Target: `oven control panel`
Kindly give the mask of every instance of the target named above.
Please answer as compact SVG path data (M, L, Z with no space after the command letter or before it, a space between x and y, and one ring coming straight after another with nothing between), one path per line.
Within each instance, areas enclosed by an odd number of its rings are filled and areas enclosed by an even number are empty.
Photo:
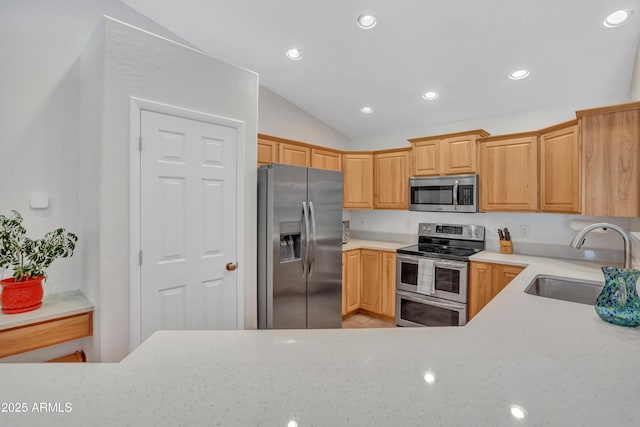
M484 241L484 226L478 225L426 223L419 223L419 236L451 238L465 240L471 240Z

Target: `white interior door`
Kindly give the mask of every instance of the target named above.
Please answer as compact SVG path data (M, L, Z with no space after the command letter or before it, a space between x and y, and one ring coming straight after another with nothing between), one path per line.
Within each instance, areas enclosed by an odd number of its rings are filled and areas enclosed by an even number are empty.
M141 110L141 133L140 222L142 261L140 274L141 280L141 341L157 330L212 329L235 329L237 325L237 272L226 270L227 263L237 264L237 167L237 129L176 116Z

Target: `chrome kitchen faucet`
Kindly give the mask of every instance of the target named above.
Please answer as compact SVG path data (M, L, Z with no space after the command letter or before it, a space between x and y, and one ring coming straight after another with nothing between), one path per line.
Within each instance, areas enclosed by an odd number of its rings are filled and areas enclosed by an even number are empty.
M572 240L570 246L577 249L581 248L585 241L585 236L590 232L601 227L604 230L611 229L616 231L623 237L624 243L624 255L625 261L624 268L631 268L631 242L628 233L621 227L617 225L609 223L595 223L587 226L578 232Z

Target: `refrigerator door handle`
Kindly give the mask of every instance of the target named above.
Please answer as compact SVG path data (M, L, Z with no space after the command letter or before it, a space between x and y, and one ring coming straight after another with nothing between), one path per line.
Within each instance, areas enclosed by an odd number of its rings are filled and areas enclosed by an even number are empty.
M309 233L310 229L309 224L309 214L307 202L303 200L302 204L303 210L304 236L303 241L305 246L304 251L304 256L302 260L302 276L305 277L307 269L307 264L309 257Z
M315 261L316 255L317 245L316 232L316 228L315 213L314 206L312 201L309 202L309 207L312 227L311 232L312 250L312 254L309 263L308 272L310 276L311 274L313 265Z

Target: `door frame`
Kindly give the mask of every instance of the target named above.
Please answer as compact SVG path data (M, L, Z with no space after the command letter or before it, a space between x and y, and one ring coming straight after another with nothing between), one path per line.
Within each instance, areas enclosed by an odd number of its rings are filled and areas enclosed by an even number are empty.
M237 254L237 263L241 268L246 265L244 258L245 242L243 220L245 216L244 201L243 197L245 181L244 177L245 139L245 125L243 121L135 97L130 97L130 192L130 241L129 264L129 353L141 343L141 266L139 262L139 255L141 248L141 154L140 148L141 118L142 110L234 128L237 132L236 149L236 205L238 221L236 222ZM237 274L236 281L236 321L237 329L244 329L244 297L245 291L244 274Z

